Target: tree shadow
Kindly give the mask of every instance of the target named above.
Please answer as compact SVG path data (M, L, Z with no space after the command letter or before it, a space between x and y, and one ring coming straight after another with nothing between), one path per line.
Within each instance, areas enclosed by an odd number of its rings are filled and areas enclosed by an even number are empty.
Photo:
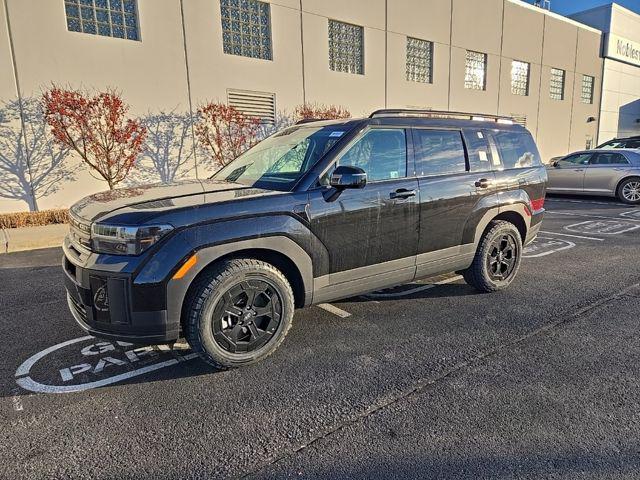
M59 191L62 181L75 181L75 173L67 159L70 153L68 149L60 148L55 144L45 121L40 101L35 98L25 98L21 101L15 100L4 103L0 109L0 198L25 202L31 211L38 211L38 200Z
M143 150L137 162L136 167L125 181L126 186L159 183L170 183L195 176L196 159L192 129L193 120L188 113L177 113L173 111L148 115L140 120L147 129L147 136Z

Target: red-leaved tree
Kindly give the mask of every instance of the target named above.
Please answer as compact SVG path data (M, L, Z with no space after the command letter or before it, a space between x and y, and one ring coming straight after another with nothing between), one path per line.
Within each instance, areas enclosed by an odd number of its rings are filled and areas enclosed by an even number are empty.
M340 106L312 103L314 104L305 104L297 106L294 111L294 120L297 121L309 119L324 120L342 119L351 117L351 113L345 108Z
M89 167L91 172L95 172L108 183L109 189L113 188L126 177L142 150L147 129L136 119L127 118L129 106L124 103L120 95L112 89L92 95L81 90L68 90L54 86L42 95L45 118L52 130L52 135L57 143L76 152Z
M195 123L195 134L200 145L208 150L217 166L223 166L229 163L258 142L257 136L261 122L256 118L245 115L234 107L224 104L211 102L198 108L198 117Z

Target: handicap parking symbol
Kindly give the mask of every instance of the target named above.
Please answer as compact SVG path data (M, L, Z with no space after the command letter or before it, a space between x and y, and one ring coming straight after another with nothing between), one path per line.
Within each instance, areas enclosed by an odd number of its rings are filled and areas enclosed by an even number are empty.
M594 220L586 221L566 226L563 228L567 231L575 233L588 234L616 235L632 231L640 228L640 223L624 220Z
M537 237L536 240L523 249L523 258L536 258L549 255L575 247L575 243L562 239L543 237Z

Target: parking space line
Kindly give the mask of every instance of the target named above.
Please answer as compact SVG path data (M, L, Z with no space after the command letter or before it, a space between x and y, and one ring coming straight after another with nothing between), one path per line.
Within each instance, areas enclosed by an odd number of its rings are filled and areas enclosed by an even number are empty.
M560 215L569 216L582 217L596 219L619 220L619 217L611 216L596 215L584 214L568 212L560 212L546 210L545 214ZM623 214L619 216L625 216L625 220L632 221L640 221L640 218L629 218ZM629 212L625 212L626 214L631 213Z
M341 318L347 318L351 316L351 314L331 304L325 303L321 304L315 305L320 308Z
M557 242L563 242L565 245L559 248L552 249L545 252L544 250L542 253L528 255L523 252L522 258L537 258L545 256L562 251L570 249L576 246L575 243L571 242L567 240L558 239L547 237L538 236L537 239L545 240L549 240Z
M539 232L544 234L551 235L557 235L570 237L597 241L604 241L604 239L602 238L590 237L571 234L553 232L547 231L542 231L542 230Z
M556 198L546 198L546 202L566 202L570 203L593 204L599 205L616 206L629 206L619 202L604 202L585 200L562 199Z

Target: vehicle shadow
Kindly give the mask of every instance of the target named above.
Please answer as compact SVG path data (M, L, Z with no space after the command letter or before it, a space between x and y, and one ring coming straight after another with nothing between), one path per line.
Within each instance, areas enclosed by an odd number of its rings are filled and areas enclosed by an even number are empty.
M344 300L344 302L359 303L365 303L375 301L379 302L396 301L435 298L444 298L480 295L482 294L470 286L464 283L431 284L423 283L413 283L390 289L366 294Z

